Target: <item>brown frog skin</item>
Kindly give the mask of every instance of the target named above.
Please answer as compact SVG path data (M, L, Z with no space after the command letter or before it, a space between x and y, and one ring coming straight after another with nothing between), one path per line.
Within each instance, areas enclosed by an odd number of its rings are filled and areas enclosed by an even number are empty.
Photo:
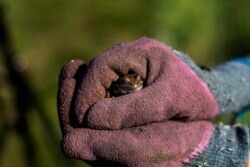
M133 72L132 72L118 78L119 79L113 82L112 83L110 87L107 91L106 97L108 98L112 97L116 97L124 95L129 93L133 93L133 92L141 90L143 87L143 79L137 74Z

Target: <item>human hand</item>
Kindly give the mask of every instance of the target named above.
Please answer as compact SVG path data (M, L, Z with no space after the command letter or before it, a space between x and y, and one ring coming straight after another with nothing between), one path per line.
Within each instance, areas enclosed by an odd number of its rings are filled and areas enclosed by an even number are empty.
M86 74L87 66L81 60L76 60L65 65L61 72L60 77L58 96L58 111L61 128L63 136L62 143L62 148L65 154L71 158L81 159L96 165L101 164L101 166L109 165L115 163L115 166L122 165L133 167L134 166L155 166L159 167L168 166L180 166L182 162L188 162L197 152L201 152L205 148L212 133L212 123L201 121L185 123L182 122L170 121L155 123L142 126L117 130L101 130L78 126L72 118L73 114L71 108L75 94L78 90L82 76Z
M202 151L207 145L212 134L212 124L204 121L188 122L183 122L177 118L184 118L188 120L210 117L215 114L216 105L213 98L207 88L199 78L168 48L156 41L148 39L141 39L133 43L122 44L112 48L96 59L88 65L79 60L72 61L64 66L61 72L60 76L58 96L58 110L60 123L63 135L62 146L63 150L67 156L88 161L98 161L103 160L115 162L129 166L178 166L183 162L187 162L195 155ZM142 90L129 94L112 98L106 98L106 91L112 83L122 74L126 74L130 70L132 70L141 76L146 83ZM214 110L206 112L204 104ZM123 55L131 55L127 57Z

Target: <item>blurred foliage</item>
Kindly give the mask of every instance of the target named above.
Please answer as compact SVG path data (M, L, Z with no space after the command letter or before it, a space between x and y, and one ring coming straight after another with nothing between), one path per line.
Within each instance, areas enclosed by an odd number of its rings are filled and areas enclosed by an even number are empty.
M32 0L1 0L7 16L7 25L11 34L12 42L17 53L13 59L13 66L18 70L23 72L36 98L36 104L31 106L24 115L27 133L31 138L29 142L22 140L22 134L16 132L14 126L20 114L13 102L15 98L16 93L8 78L9 74L1 54L0 57L0 167L27 167L31 166L42 167L70 166L74 167L87 166L82 161L69 160L60 152L60 135L56 106L56 99L58 74L62 65L73 58L79 58L88 61L112 45L124 41L130 41L142 36L152 37L162 41L176 49L181 50L189 54L196 62L210 66L236 56L240 56L248 54L250 50L250 1L240 0L223 1L211 0L160 0L156 1L144 0L123 0L118 1L112 0L99 1L95 0L42 0L38 1ZM31 155L27 154L27 150L32 150ZM26 145L34 147L30 149Z

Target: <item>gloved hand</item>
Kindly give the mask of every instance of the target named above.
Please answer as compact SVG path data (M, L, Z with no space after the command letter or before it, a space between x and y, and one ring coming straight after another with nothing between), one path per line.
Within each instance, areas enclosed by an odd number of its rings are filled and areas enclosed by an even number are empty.
M59 117L63 135L62 146L64 151L69 157L91 161L102 160L110 161L129 166L179 166L184 162L190 162L191 158L200 153L207 147L213 133L213 128L211 123L199 120L213 117L219 113L219 109L224 109L225 103L229 97L225 97L226 100L218 100L224 90L231 88L229 83L225 85L226 89L222 86L223 81L219 78L227 73L220 67L211 71L205 71L200 69L193 63L191 59L180 53L175 52L171 49L157 41L146 38L142 38L133 42L116 45L99 56L88 65L78 60L65 65L61 72L60 79L58 97L58 105ZM141 76L144 81L144 87L142 90L122 96L111 98L106 98L106 94L112 82L131 71ZM232 103L238 105L239 108L244 105L236 100ZM244 73L245 82L250 78ZM240 63L233 63L233 65L240 66ZM210 146L207 148L215 148Z
M120 129L118 130L100 130L84 126L76 123L73 118L74 114L72 109L76 96L76 94L81 86L82 79L87 75L88 67L81 61L77 60L69 63L64 66L61 72L60 77L58 96L58 111L61 128L63 136L62 143L62 148L65 154L70 158L81 159L86 161L94 166L118 166L141 167L149 166L162 167L168 166L175 167L180 166L183 162L187 162L195 155L201 152L207 146L212 134L212 124L204 121L191 122L187 123L174 121L169 121L150 123L146 125Z

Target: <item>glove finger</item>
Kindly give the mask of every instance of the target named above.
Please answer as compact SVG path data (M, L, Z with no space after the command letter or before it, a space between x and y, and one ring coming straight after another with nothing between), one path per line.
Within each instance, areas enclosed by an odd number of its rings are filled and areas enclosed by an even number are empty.
M141 125L147 124L153 122L160 122L168 118L173 116L174 112L171 112L171 108L168 108L169 112L165 114L166 106L166 100L162 100L166 95L164 91L158 90L152 86L144 88L140 91L136 92L126 95L114 98L106 98L99 101L94 104L90 109L87 115L86 114L87 120L87 126L96 129L121 129ZM156 98L149 95L153 93L157 93ZM166 107L171 107L170 105Z
M127 166L178 166L171 163L177 163L180 167L180 163L184 160L187 162L193 156L203 151L207 145L212 134L212 130L213 128L211 123L202 121L184 123L171 121L160 123L155 123L145 126L136 127L125 130L117 130L113 131L105 130L94 130L82 128L75 129L66 135L64 136L62 144L64 152L68 157L91 161L104 160L121 163Z
M64 65L61 70L59 77L59 87L57 97L58 115L62 132L64 134L69 131L73 129L72 124L70 113L71 104L73 99L74 94L77 89L77 84L82 76L85 72L87 68L87 66L83 61L79 60L72 60L72 61Z

